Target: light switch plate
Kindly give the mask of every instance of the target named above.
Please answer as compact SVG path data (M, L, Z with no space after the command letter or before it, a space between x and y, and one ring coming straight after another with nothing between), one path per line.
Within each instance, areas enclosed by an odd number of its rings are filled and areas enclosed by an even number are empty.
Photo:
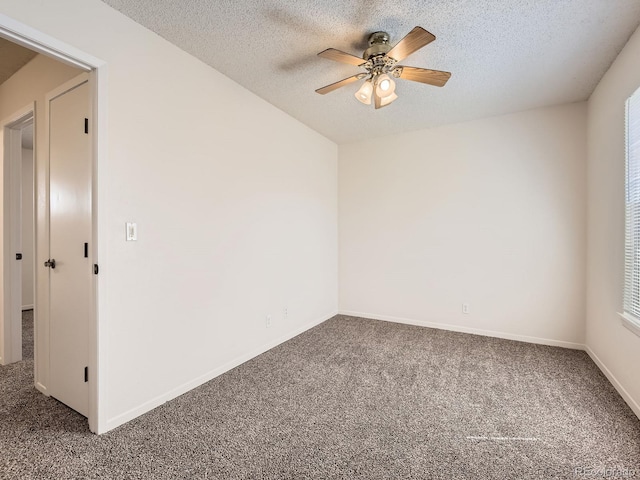
M136 241L137 239L137 223L127 222L126 225L126 241Z

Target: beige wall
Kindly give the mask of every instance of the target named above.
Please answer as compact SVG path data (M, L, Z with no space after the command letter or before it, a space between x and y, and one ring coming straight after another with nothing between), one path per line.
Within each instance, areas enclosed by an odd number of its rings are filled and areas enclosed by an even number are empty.
M340 275L340 311L355 314L568 346L584 343L586 195L586 103L577 103L402 134L340 147L339 191ZM468 303L470 314L462 314L462 303Z
M100 166L99 191L100 292L99 315L101 325L99 431L110 429L170 399L337 312L337 149L336 145L206 65L97 0L63 0L49 3L35 0L0 0L1 12L107 63L107 135L102 144L108 154ZM125 242L125 221L138 223L138 242ZM265 315L273 315L272 328L265 328Z
M640 31L636 31L603 78L589 100L588 149L588 253L587 312L587 346L639 417L640 414L640 338L622 325L617 313L622 311L624 271L624 248L625 134L624 129L626 100L640 85Z

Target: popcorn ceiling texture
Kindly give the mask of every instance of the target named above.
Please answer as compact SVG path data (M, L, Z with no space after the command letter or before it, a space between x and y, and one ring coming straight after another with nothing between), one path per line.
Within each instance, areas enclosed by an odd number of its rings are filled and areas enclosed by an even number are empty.
M586 100L640 22L640 0L404 0L400 2L383 0L323 0L294 2L282 0L239 1L231 0L103 0L108 4L231 78L259 96L336 142L343 143L384 135L557 104ZM436 35L437 40L401 62L406 65L450 71L453 75L448 84L441 88L400 80L397 87L398 100L386 108L376 111L357 102L353 96L360 81L324 96L316 94L314 90L359 72L359 68L316 57L316 53L331 47L361 56L369 34L379 30L388 31L393 45L417 24Z

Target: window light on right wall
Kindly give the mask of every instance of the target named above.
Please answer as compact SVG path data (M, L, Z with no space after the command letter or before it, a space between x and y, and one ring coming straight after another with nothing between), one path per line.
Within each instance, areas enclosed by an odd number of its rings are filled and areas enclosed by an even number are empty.
M624 325L636 334L640 336L640 88L626 101L625 130L626 153L625 172L625 253L624 258L625 268L623 312L621 316Z

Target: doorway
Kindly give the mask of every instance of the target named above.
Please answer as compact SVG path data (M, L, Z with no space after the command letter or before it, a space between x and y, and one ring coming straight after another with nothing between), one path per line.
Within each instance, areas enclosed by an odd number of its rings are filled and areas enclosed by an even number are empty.
M36 329L48 332L48 336L38 331L35 351L42 354L40 361L35 363L34 376L43 393L50 395L87 417L89 412L88 377L89 357L89 325L92 301L91 210L91 137L89 133L90 104L89 75L83 73L47 92L44 98L44 116L41 108L37 123L47 132L38 145L44 154L37 173L43 178L38 196L38 204L49 223L34 236L34 179L33 144L34 104L13 115L10 120L4 122L4 159L6 220L5 239L9 250L6 280L7 306L11 340L4 353L4 364L23 361L23 321L28 321L31 315L23 316L23 311L34 309L34 277L39 277L41 288L49 294L39 302L38 315L32 316ZM48 257L46 261L35 262L34 256L36 239ZM33 76L29 71L18 71L23 81ZM6 91L13 93L24 90L7 84ZM42 98L38 92L29 89L26 94ZM46 76L46 69L38 68L38 72Z
M90 261L96 264L101 250L97 237L98 227L98 165L106 163L106 153L103 148L99 148L99 138L103 138L106 122L105 109L100 107L106 104L106 76L105 63L26 25L0 14L0 37L31 49L42 55L87 72L86 92L89 98L90 112L87 122L92 128L88 160L90 166L89 193L91 200L89 207L89 229L92 240L83 250L88 250ZM100 341L98 315L98 276L91 273L87 282L87 334L85 338L86 358L83 376L88 399L84 414L88 416L90 430L98 434L106 430L106 424L102 399L106 391L101 387L100 358L106 356L106 341ZM43 267L41 260L45 254L43 245L49 246L49 220L48 205L43 206L43 199L48 199L48 189L43 193L41 179L48 181L48 171L41 171L40 160L36 152L36 218L35 291L34 307L37 316L35 357L43 362L48 362L50 335L49 301L48 282L44 287L42 278L49 277L51 270ZM19 303L18 314L22 309L22 296L14 295L16 289L8 288L16 282L12 277L16 268L11 268L16 261L12 248L15 229L10 228L10 219L5 215L0 227L2 247L0 254L0 357L0 361L5 362L9 353L13 359L19 350L20 322L14 322L10 310L16 311L15 305ZM35 368L35 383L38 390L49 396L50 372L48 368ZM9 213L8 188L9 176L3 175L3 191L0 197L3 211ZM45 118L37 108L32 108L35 112L36 131L42 126L40 135L44 135L44 124L38 118ZM6 160L8 156L5 148L8 144L0 134L0 153ZM0 165L4 172L8 171L8 162ZM16 130L12 121L10 131ZM40 108L44 109L44 102L40 102Z
M2 363L7 364L22 360L22 316L23 306L33 310L34 276L34 261L35 243L33 235L34 227L34 213L33 190L34 178L33 145L29 144L33 132L35 107L32 103L3 122L4 180L3 188L5 205L3 262L4 266L4 285L5 299L3 311L5 318L9 320L8 327L4 329L4 347Z
M34 126L33 121L21 131L22 152L21 193L21 222L22 242L21 251L22 255L21 266L22 280L21 284L22 292L22 311L33 311L35 303L35 206L34 198L35 174L34 139Z

